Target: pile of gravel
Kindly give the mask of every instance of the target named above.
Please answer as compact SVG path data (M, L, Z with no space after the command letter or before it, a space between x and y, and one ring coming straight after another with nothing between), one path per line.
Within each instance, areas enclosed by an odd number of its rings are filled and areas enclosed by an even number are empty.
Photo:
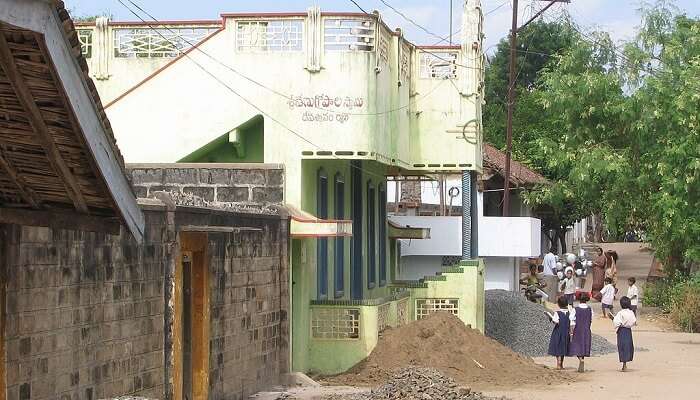
M396 371L386 383L369 392L356 394L334 395L326 396L323 400L494 400L495 398L485 396L478 392L474 392L468 387L460 386L452 379L444 375L435 368L407 367Z
M524 355L533 357L546 356L553 326L543 312L547 310L541 305L533 303L525 299L522 295L504 290L487 290L485 294L485 334L517 352ZM592 334L592 342L591 355L600 355L617 352L617 347L599 335Z

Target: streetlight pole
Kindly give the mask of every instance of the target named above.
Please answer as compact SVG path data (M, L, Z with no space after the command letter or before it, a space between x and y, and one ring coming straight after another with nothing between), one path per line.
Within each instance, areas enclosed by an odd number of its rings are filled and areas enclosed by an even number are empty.
M510 33L510 49L509 72L508 97L507 104L507 120L505 161L504 182L503 209L502 216L508 218L510 209L510 175L512 152L512 142L513 116L515 104L516 66L516 57L517 33L537 18L548 9L556 3L561 2L569 3L571 0L539 0L541 1L550 1L546 6L535 14L526 22L522 26L518 27L518 0L513 0L512 21L512 25Z

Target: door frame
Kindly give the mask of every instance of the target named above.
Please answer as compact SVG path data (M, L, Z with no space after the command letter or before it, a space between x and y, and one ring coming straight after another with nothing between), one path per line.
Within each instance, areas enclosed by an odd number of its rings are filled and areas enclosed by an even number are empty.
M183 367L183 264L184 254L191 255L191 269L193 277L190 281L192 285L192 300L198 292L202 297L202 309L199 314L191 306L193 327L192 331L192 389L193 399L207 399L209 388L209 374L210 302L209 270L207 253L208 241L207 233L201 232L179 232L179 248L175 267L174 288L173 343L173 374L174 400L185 400L183 384L184 372ZM201 272L200 280L195 282L194 276L197 269Z

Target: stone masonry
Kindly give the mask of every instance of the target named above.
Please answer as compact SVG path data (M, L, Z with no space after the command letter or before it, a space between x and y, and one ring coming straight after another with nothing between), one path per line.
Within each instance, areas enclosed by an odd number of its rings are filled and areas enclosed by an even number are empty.
M132 184L138 197L144 198L153 197L153 193L157 191L164 191L184 195L189 195L218 206L265 206L273 204L282 204L284 199L284 172L281 166L273 164L135 164L128 166L132 176Z

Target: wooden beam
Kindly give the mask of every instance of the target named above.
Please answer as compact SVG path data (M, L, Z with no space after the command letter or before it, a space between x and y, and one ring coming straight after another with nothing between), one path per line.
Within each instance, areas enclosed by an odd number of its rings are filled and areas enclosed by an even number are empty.
M23 76L18 70L17 66L4 33L0 32L0 64L15 92L19 101L27 113L27 118L42 146L49 162L57 176L61 179L77 211L84 213L88 213L87 205L76 178L63 159L57 146L48 130L45 122L29 88ZM41 40L39 37L34 39Z
M0 169L5 170L9 179L17 188L23 200L34 208L40 208L40 202L32 189L27 185L14 167L5 156L2 148L0 148Z
M120 222L117 218L92 216L74 212L33 210L6 208L0 207L0 223L34 226L48 227L56 229L63 229L85 231L100 232L115 235L120 234Z

